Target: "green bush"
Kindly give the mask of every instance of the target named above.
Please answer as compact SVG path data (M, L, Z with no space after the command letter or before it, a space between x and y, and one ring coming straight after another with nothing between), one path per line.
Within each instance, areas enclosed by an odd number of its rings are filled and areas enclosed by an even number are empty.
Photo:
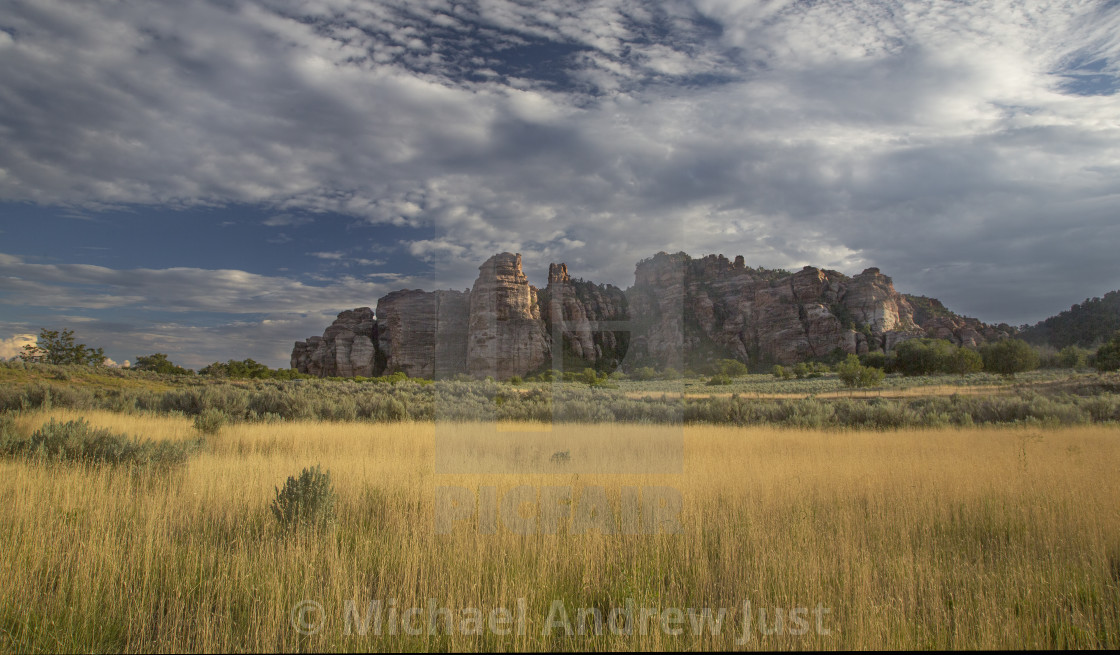
M1057 358L1058 365L1064 368L1082 368L1088 365L1090 351L1075 345L1071 345L1065 347L1058 351Z
M271 506L272 513L283 528L293 528L320 527L333 523L336 497L332 486L330 473L321 471L317 464L314 468L304 468L298 478L289 476L282 490L276 487L276 496Z
M866 388L880 386L885 376L884 371L880 369L861 365L859 357L851 353L845 360L837 365L837 371L841 381L850 388Z
M1107 371L1112 371L1120 369L1120 332L1117 332L1108 342L1100 346L1096 353L1094 360L1095 367L1102 372Z
M715 373L721 375L729 377L742 377L749 373L748 367L742 362L732 359L721 359L716 362L714 367Z
M134 466L150 466L163 469L168 469L183 465L189 456L199 446L197 442L163 442L142 441L104 429L93 428L83 418L63 423L53 419L36 430L28 439L21 439L6 427L2 439L4 454L29 458L47 458L59 461L91 465L100 464Z
M732 384L732 379L730 376L723 374L716 374L706 382L706 385L711 386L715 386L728 385Z
M780 365L774 365L771 371L771 373L775 378L783 380L791 379L795 376L791 371Z
M956 373L962 377L968 374L980 372L983 368L983 360L981 355L977 351L967 348L960 347L950 355L945 363L946 372Z
M227 421L227 416L221 411L217 409L209 408L204 410L195 417L194 422L194 427L201 433L205 435L214 435L218 434Z
M1012 377L1017 373L1033 370L1039 367L1039 356L1032 346L1024 341L1017 339L1006 339L991 343L985 344L981 350L985 371L999 374L1008 377Z

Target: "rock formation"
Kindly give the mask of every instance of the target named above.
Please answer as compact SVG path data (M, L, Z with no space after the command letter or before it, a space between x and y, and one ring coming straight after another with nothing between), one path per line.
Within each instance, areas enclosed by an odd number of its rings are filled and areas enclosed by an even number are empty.
M905 295L913 308L915 322L921 325L927 336L948 340L958 345L974 347L986 342L1006 338L1012 335L1014 329L1006 325L994 326L983 323L974 318L960 316L946 308L939 300L923 296Z
M377 306L378 343L380 367L378 374L401 371L409 376L431 379L450 377L467 370L467 345L470 292L403 290L391 293L379 299Z
M467 344L467 372L474 377L492 376L497 379L507 379L515 375L523 375L542 367L550 355L550 341L540 314L537 289L530 284L522 271L520 254L503 253L490 258L480 268L480 272L470 294L469 322Z
M572 278L565 264L550 264L547 288L538 291L523 274L520 254L499 253L482 264L471 291L396 291L379 299L375 318L369 307L343 312L322 336L295 343L291 367L317 376L366 376L401 371L412 377L446 378L461 374L506 379L556 366L565 370L653 367L700 368L716 359L731 358L753 365L789 363L841 353L890 352L898 342L931 335L969 346L1008 336L1005 330L951 313L936 300L897 293L890 279L874 267L850 277L836 271L807 266L797 273L748 267L741 256L732 261L719 254L694 259L683 253L660 253L637 264L634 286L627 290Z
M600 285L581 280L573 280L568 273L566 264L550 264L547 288L539 294L540 311L552 344L561 343L563 348L552 350L554 361L566 370L590 367L613 370L619 366L628 347L629 333L624 322L629 318L625 293L614 285Z
M375 344L379 339L373 311L367 306L358 309L343 311L326 330L322 337L312 337L305 341L295 343L291 359L291 367L305 373L322 377L338 376L343 377L366 376L374 375L376 349Z
M891 280L873 268L851 278L836 271L807 267L796 273L746 267L740 257L732 263L720 254L694 260L684 253L661 253L637 265L635 286L628 291L632 313L649 318L649 327L633 335L628 364L635 366L675 360L681 366L695 366L717 358L732 358L749 364L790 363L827 355L838 349L849 354L888 349L897 341L925 335L913 321L911 306L893 288Z

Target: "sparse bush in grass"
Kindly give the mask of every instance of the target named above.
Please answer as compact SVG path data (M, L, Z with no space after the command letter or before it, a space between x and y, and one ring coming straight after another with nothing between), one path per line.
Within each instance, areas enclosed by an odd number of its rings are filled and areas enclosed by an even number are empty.
M93 465L100 464L138 466L150 466L167 469L182 465L198 446L197 442L162 442L142 441L101 428L93 428L83 419L64 422L52 420L37 430L28 439L21 439L6 430L3 439L3 451L6 455L30 458L43 457L65 462Z
M226 423L228 418L224 413L217 409L209 408L204 410L195 417L194 422L194 428L204 435L216 435Z
M723 374L716 374L709 379L706 383L707 386L719 386L732 384L732 380L730 376Z
M661 371L658 377L665 380L673 380L680 379L683 375L673 367L667 367Z
M323 473L318 465L303 469L298 478L290 476L282 489L276 487L276 496L271 506L272 513L283 528L310 528L326 526L334 521L336 496L332 485L329 471Z

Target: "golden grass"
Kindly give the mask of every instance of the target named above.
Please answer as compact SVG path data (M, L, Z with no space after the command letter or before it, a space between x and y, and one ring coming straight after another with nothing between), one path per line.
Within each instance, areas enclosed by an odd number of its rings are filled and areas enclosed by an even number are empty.
M983 648L1120 647L1120 432L1116 427L849 432L665 426L558 425L548 432L516 425L403 423L390 425L306 423L228 425L183 471L163 477L13 460L0 461L0 647L4 651L518 650ZM571 487L577 500L602 487L616 511L627 487L677 489L684 500L679 534L584 534L562 521L556 534L479 531L475 520L458 521L449 534L436 533L436 490L451 487L482 495L491 486L499 496L518 487ZM344 602L396 601L397 608L426 607L430 597L438 607L516 610L525 598L525 634L427 634L373 634L345 634ZM562 600L574 624L578 608L648 607L732 609L719 635L684 632L585 635L543 630L555 599ZM315 463L330 471L338 497L336 526L323 533L283 533L268 510L277 485ZM196 437L188 419L84 412L89 423L143 438L188 439ZM774 630L774 610L827 608L820 634L810 613L806 635ZM292 627L291 608L310 599L325 607L321 632L307 637ZM58 411L19 417L21 430L78 415ZM549 461L561 449L572 455L567 464ZM744 626L743 602L750 602L752 623Z

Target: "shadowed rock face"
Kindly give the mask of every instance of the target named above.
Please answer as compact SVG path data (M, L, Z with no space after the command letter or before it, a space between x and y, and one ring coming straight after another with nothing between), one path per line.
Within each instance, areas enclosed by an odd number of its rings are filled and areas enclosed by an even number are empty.
M343 311L326 330L322 337L312 337L305 341L295 343L291 359L291 367L305 373L322 377L374 376L377 335L377 327L372 310L368 306L358 309Z
M636 265L634 286L627 290L571 278L565 264L550 264L547 287L541 292L527 282L519 254L501 253L483 263L471 291L396 291L378 300L376 322L369 307L343 312L322 336L295 343L291 367L319 376L377 375L401 371L412 377L445 378L459 374L500 379L529 374L558 363L565 370L631 368L642 366L688 368L725 357L751 364L792 363L840 351L859 354L873 350L891 351L898 342L929 334L969 346L1007 336L1006 332L948 311L936 300L898 294L889 278L873 267L851 277L831 270L806 267L797 272L748 268L741 256L732 261L719 254L693 259L684 253L660 253Z
M740 257L733 262L714 254L695 261L684 253L661 253L638 264L634 286L628 291L631 313L646 325L632 336L629 366L654 365L665 361L676 367L693 365L718 358L730 358L752 364L770 362L786 364L829 354L837 348L850 354L888 348L898 341L925 334L913 321L913 310L902 295L896 292L890 279L871 268L852 278L835 271L807 267L796 273L748 268Z
M559 351L553 346L552 357L566 369L587 367L613 370L620 365L629 343L629 331L604 322L623 322L629 319L626 297L622 290L612 285L601 285L581 280L573 280L568 273L566 264L550 264L548 286L539 296L540 312L552 345L559 343L563 346Z
M378 301L377 313L379 360L383 362L383 371L388 374L400 371L411 377L442 379L467 371L466 354L470 293L444 290L431 292L416 290L404 290L388 294Z

